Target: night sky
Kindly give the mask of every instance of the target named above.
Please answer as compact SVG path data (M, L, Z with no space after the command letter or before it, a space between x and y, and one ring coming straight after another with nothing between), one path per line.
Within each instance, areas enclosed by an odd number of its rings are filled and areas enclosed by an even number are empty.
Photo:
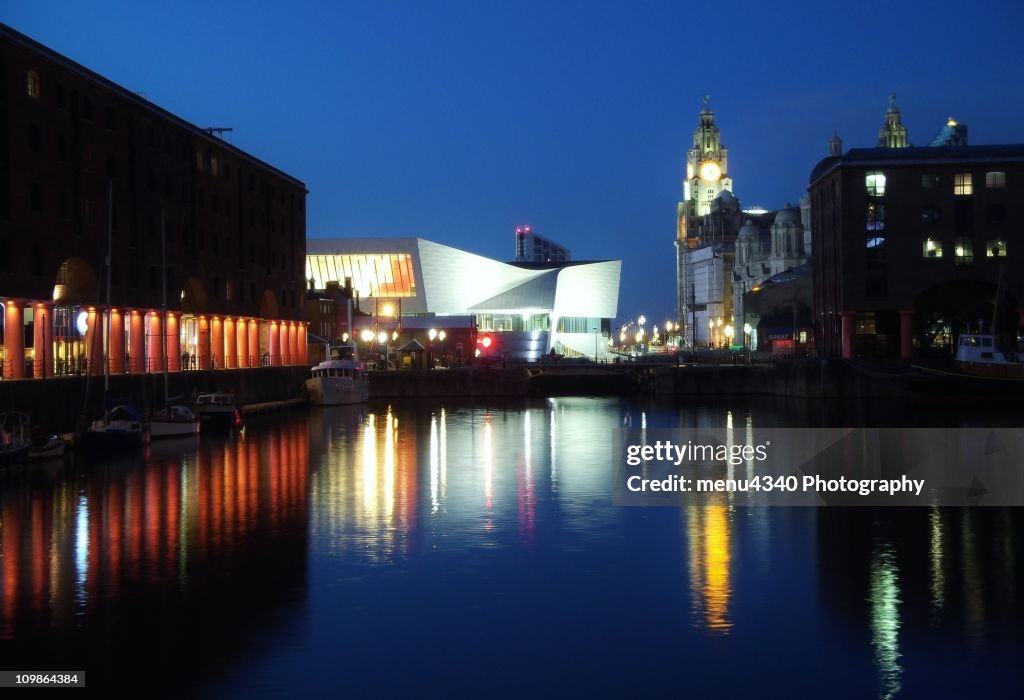
M950 115L969 125L971 144L1023 142L1024 2L1004 1L871 3L791 2L479 2L171 2L61 2L2 0L0 20L199 126L234 127L228 141L306 182L309 237L418 236L501 259L512 259L514 226L524 223L570 248L576 259L623 259L619 318L644 314L657 321L674 310L673 246L676 204L702 94L708 93L728 151L734 190L744 207L776 208L800 198L812 166L826 154L828 137L837 129L846 148L875 145L889 93L895 90L912 143L924 146Z

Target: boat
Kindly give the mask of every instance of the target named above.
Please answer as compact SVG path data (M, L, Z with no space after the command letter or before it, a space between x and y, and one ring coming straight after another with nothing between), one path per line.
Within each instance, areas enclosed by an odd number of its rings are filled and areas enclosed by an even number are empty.
M195 414L189 407L178 404L172 404L169 395L169 377L166 335L161 338L163 388L163 408L150 415L149 426L151 438L167 438L190 437L198 435L200 424ZM163 282L162 311L162 328L167 329L167 300L166 229L166 215L161 209L161 246Z
M197 395L195 403L195 412L198 416L201 430L205 432L225 432L243 427L244 423L236 406L234 394L223 392L211 392Z
M1001 399L1017 401L1024 392L1024 363L1020 362L1018 353L1004 351L998 341L998 336L980 333L966 333L959 336L953 366L943 368L914 365L907 379L913 395L924 397L946 397L984 401Z
M26 414L15 411L0 413L0 468L24 462L31 446L31 440L29 431L30 421Z
M364 403L369 399L369 383L367 375L353 345L336 345L328 348L328 359L321 362L312 369L312 376L304 382L312 402L319 405L342 405Z
M141 415L135 408L124 402L115 402L100 418L92 422L78 434L82 445L87 451L102 452L127 450L141 447L149 441L149 433Z
M1000 378L1024 378L1024 363L1020 362L1016 353L1006 353L1000 347L995 336L980 334L963 334L959 336L955 363L957 370L967 375Z
M191 437L197 435L200 429L200 422L193 410L183 405L171 405L152 414L149 421L151 439L185 437Z
M29 461L41 461L57 459L63 459L67 453L68 444L61 435L55 434L42 434L42 435L33 436L27 457Z

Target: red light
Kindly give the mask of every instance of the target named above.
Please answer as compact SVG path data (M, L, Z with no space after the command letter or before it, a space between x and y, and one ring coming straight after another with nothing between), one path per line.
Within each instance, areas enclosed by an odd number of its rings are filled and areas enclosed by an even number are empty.
M482 344L484 348L488 348L491 346L492 342L492 338L489 336L483 336L485 337L481 340L481 344Z

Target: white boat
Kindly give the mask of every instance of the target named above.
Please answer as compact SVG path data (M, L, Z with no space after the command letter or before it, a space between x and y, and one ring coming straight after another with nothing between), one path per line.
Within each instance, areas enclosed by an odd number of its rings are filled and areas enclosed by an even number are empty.
M320 363L312 369L312 377L306 380L305 384L312 402L319 405L341 405L362 403L368 401L369 391L369 380L362 363L359 361L354 347L350 345L331 346L328 350L328 359Z
M199 433L200 423L194 412L186 406L180 405L172 405L157 412L150 418L150 434L153 439L163 438L192 437Z
M225 432L243 427L243 422L240 414L236 407L234 395L230 393L220 392L198 394L195 403L195 412L198 416L201 430L206 432L215 431Z
M957 369L966 374L980 376L1003 378L1024 378L1024 363L1020 362L1015 354L1005 353L998 345L996 336L991 335L966 333L959 336L957 351L955 358Z

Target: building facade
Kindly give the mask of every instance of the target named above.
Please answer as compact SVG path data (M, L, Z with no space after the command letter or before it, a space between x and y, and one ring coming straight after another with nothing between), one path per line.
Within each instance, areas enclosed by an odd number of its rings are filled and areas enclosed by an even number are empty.
M474 316L476 332L488 335L495 344L491 352L518 359L533 360L552 350L563 355L603 358L607 356L612 318L616 317L621 261L579 261L560 263L505 263L419 238L356 238L348 239L308 239L306 279L311 289L324 289L329 282L350 279L361 309L377 318L429 318L434 320L421 323L425 328L445 329L444 318Z
M970 329L1017 337L1021 324L1024 265L1024 145L945 145L930 147L884 147L850 150L844 155L834 154L818 163L810 175L815 333L818 352L829 357L909 357L917 355L951 356L958 335ZM966 139L966 127L958 138Z
M529 225L516 226L515 233L516 241L515 262L565 262L571 259L570 251L566 248L549 239L536 234Z
M260 364L290 364L304 361L306 328L303 322L306 189L303 183L214 136L218 129L201 129L6 26L0 25L0 302L3 306L3 376L7 378L88 372L141 372L162 370L166 354L168 369L245 367Z
M687 252L708 241L709 232L702 237L700 227L708 225L707 217L716 209L715 200L724 192L732 193L732 180L728 173L728 151L721 141L720 131L715 122L713 112L710 108L709 97L705 95L703 108L699 114L698 125L693 134L692 146L687 153L685 176L682 183L682 199L677 203L675 248L677 287L677 306L678 316L685 332L689 327L687 319L692 315L691 305L694 293L692 280L687 276ZM722 217L725 224L733 223L738 231L739 222ZM722 229L720 239L728 233ZM724 207L728 209L731 203L727 200Z

